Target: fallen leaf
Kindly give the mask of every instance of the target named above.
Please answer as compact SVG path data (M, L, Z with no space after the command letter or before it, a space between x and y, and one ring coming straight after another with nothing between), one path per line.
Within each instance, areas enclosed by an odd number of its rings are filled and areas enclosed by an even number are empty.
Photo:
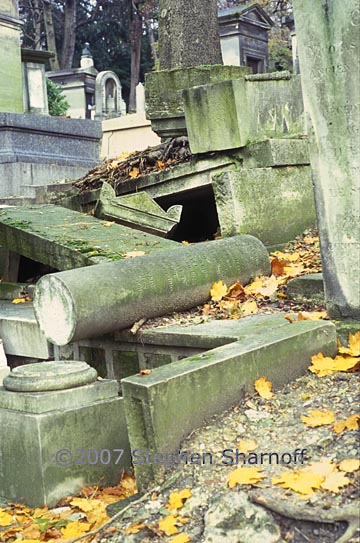
M288 262L295 262L299 260L300 259L300 255L298 252L290 253L286 253L279 251L276 251L271 253L271 255L272 255L279 259L284 260Z
M158 160L156 163L158 168L161 170L164 170L165 169L165 165L162 161Z
M241 311L241 315L243 316L247 316L258 313L259 309L255 301L250 301L250 300L243 303L239 306L239 310Z
M340 462L338 466L339 470L347 473L351 473L357 471L360 467L360 460L356 458L352 458L350 459L345 459Z
M165 517L159 521L158 525L160 530L164 532L166 536L167 535L172 535L177 533L178 531L178 527L177 529L176 523L178 520L178 516L172 515L170 514Z
M17 298L13 299L12 302L14 304L18 304L28 302L32 302L32 298L28 296L23 296L25 297Z
M3 510L0 510L0 526L7 526L11 525L13 521L13 517L10 514Z
M276 292L278 285L277 279L274 274L269 277L260 277L255 279L252 283L248 285L244 288L246 295L252 295L258 297L270 297Z
M354 334L349 333L349 335L348 341L349 347L345 347L341 345L339 347L339 353L343 354L347 354L353 357L359 357L360 355L360 331L359 331Z
M184 533L174 536L170 541L172 543L189 543L191 540L190 536Z
M146 254L144 251L134 251L123 254L124 259L125 258L134 258L140 256L142 256Z
M255 467L246 468L241 467L231 471L228 475L228 484L229 488L232 488L239 484L254 485L264 479L263 472L259 469Z
M326 412L323 412L319 410L312 410L308 416L301 416L301 420L306 426L311 427L316 427L330 424L335 421L335 416L334 412L330 411Z
M350 416L346 419L335 423L333 428L336 433L342 433L345 429L350 430L357 430L359 427L360 414L355 414Z
M277 257L273 257L271 260L271 274L277 277L281 276L285 274L284 270L286 265L286 262L278 259Z
M132 169L129 173L129 177L132 179L134 179L138 177L140 173L140 172L139 168L136 168L136 167Z
M296 319L290 315L285 315L285 317L284 318L292 324L292 323L296 322Z
M309 320L318 320L327 318L328 316L326 311L322 311L318 312L314 311L315 312L299 312L298 315L298 321Z
M328 357L324 357L322 353L319 353L311 358L312 365L308 369L312 372L316 374L320 377L323 377L331 374L337 371L341 371L345 372L355 368L359 363L359 359L345 355L337 355L335 359Z
M273 393L271 391L272 387L272 383L266 379L267 378L263 376L258 379L254 382L254 387L255 389L262 398L266 399L270 399L273 397Z
M101 505L101 501L97 499L77 498L75 498L70 501L71 506L77 507L77 508L86 513L94 510L100 506Z
M130 534L136 534L140 532L144 527L145 529L145 524L142 522L140 521L133 524L132 524L126 528L125 529L125 534L129 535Z
M315 473L324 477L326 477L330 474L336 471L336 464L335 464L330 460L322 460L324 461L312 462L303 470L303 471L311 473Z
M108 222L103 222L102 225L104 227L112 227L115 223L116 222L106 221Z
M226 297L229 298L237 300L241 300L245 299L245 292L244 287L239 283L241 282L236 282L229 287L226 294Z
M217 302L221 300L226 294L228 289L226 285L220 280L212 284L212 286L210 292L210 294L212 301Z
M314 491L314 489L319 489L321 485L325 478L319 474L306 472L302 470L295 470L297 471L286 472L278 477L272 477L272 484L279 485L287 489L293 490L298 493L305 495L311 495Z
M241 439L238 444L237 447L238 450L246 454L247 453L256 449L257 448L257 444L256 440L245 440Z
M83 522L73 521L75 522L69 522L66 527L61 529L62 534L64 538L70 539L75 538L84 534L89 531L90 531L91 526L89 523Z
M140 375L150 375L152 373L152 369L142 369L144 370L139 370L141 371L137 374Z
M334 472L329 474L321 484L321 489L326 490L336 493L340 490L339 489L350 484L350 480L344 473L338 472Z
M191 490L187 488L179 492L175 491L170 493L169 499L167 507L168 511L170 511L182 508L186 500L192 496Z

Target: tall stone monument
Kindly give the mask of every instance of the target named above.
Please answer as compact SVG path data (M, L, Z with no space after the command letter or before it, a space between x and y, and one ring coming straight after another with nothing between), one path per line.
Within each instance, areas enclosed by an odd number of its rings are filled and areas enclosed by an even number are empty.
M358 0L294 0L295 17L305 110L308 116L312 169L320 237L327 309L332 318L360 320L360 237L359 226L360 190L359 151L360 90L360 12Z
M0 5L0 112L9 112L20 113L24 112L23 103L22 77L21 62L20 39L20 29L21 25L18 16L18 11L17 0L1 0Z

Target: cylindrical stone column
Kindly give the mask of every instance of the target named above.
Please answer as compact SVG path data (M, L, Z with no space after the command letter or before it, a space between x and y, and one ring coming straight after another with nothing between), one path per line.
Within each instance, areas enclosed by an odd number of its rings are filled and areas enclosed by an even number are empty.
M42 330L49 341L57 345L65 345L72 341L97 336L128 327L141 318L152 318L173 311L185 310L203 303L209 299L211 286L217 279L229 284L238 280L244 285L257 275L267 275L270 271L269 257L265 246L254 237L247 234L226 239L167 250L158 253L112 263L108 263L46 275L36 285L34 305L36 317Z

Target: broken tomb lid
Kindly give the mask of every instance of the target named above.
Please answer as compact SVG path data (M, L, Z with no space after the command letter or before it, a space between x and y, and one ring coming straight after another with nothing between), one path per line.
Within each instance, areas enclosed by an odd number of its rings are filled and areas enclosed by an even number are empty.
M97 378L97 373L95 369L89 366L86 362L70 360L71 361L55 361L35 363L19 366L13 369L3 382L4 388L10 391L21 392L44 392L56 390L61 390L78 387L95 382Z

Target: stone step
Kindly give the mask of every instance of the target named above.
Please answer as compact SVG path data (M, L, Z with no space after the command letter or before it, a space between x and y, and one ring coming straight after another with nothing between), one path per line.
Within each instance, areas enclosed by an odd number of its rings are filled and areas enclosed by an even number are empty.
M221 346L152 370L151 374L130 376L122 380L122 384L131 449L158 453L177 452L182 439L195 428L200 426L214 415L222 412L241 400L245 392L254 391L253 382L263 375L272 382L275 389L305 373L310 364L311 356L320 352L327 356L334 356L337 350L335 325L327 321L302 321L291 324L281 315L262 315L234 321L224 327L224 322L217 322L218 332L215 324L189 327L187 334L177 330L187 344L196 344L190 339L192 331L198 335L198 343L213 344L217 337ZM135 467L138 489L145 489L151 482L163 480L164 466L138 462ZM168 328L166 341L177 341L177 333ZM158 332L166 335L166 328ZM224 344L228 335L228 344Z
M36 320L33 308L32 303L28 302L14 305L11 301L6 301L2 300L0 303L0 337L3 341L5 353L9 355L21 356L45 360L53 357L53 347L48 343L40 329Z

